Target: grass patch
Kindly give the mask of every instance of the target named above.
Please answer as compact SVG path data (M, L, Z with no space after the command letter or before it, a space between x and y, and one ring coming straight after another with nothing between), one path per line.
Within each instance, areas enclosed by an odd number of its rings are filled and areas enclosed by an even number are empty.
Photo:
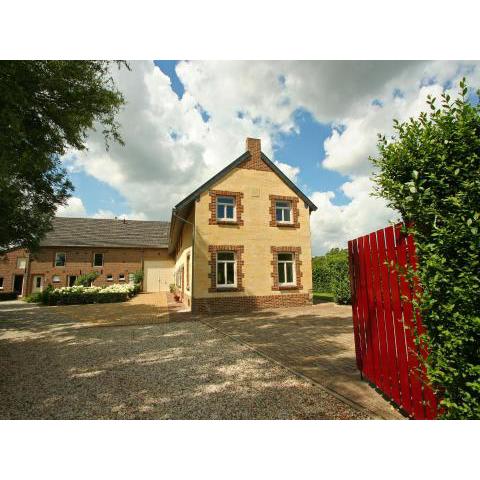
M313 292L313 304L316 304L330 302L334 302L334 294L329 292Z

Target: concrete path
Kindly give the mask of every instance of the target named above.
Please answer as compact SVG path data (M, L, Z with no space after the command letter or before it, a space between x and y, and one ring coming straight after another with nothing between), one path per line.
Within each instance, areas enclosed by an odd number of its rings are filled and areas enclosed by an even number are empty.
M317 382L342 397L381 418L390 419L400 419L405 418L370 386L362 380L356 367L351 312L351 307L339 306L331 302L307 307L280 309L243 314L199 317L206 324L252 347L260 353Z

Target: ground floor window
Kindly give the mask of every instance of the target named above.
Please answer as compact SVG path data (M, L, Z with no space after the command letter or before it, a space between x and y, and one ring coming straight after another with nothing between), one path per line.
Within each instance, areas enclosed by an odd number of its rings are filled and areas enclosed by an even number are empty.
M52 278L52 282L55 283L60 283L60 276L58 275L54 275Z
M112 274L108 274L106 277L106 281L111 282L113 281L113 276Z
M75 285L75 283L77 278L78 277L74 275L70 275L68 279L68 284L70 287Z
M0 277L0 290L3 290L4 286L4 278L2 277Z
M119 281L125 281L125 274L119 274Z
M294 257L292 253L278 253L278 261L277 259L278 267L278 282L280 286L288 286L295 285L295 278Z
M217 270L216 275L217 283L217 287L236 287L236 269L235 252L217 252Z

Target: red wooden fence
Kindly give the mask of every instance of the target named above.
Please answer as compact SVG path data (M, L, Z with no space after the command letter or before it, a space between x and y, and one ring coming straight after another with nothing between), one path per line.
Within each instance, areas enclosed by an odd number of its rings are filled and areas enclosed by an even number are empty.
M364 377L413 418L418 419L434 419L437 415L437 402L435 396L426 379L425 370L421 359L426 357L427 353L425 345L415 345L415 327L420 334L424 332L420 316L415 317L411 301L413 293L404 274L406 267L410 264L415 270L417 263L413 238L402 233L402 224L397 224L377 231L348 242L352 296L353 319L357 366Z

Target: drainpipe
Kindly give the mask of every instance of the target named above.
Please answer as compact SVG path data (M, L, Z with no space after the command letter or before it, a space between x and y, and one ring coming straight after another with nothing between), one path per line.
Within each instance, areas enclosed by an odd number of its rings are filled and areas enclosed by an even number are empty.
M192 225L192 251L191 260L192 264L191 266L192 270L191 281L191 311L193 307L194 297L194 287L195 283L194 278L194 274L195 260L194 262L195 254L195 247L196 231L196 227L195 223L193 223L181 217L176 214L175 209L172 210L172 215L185 223Z
M21 295L26 297L26 296L30 294L29 290L30 282L29 280L31 268L30 262L31 264L31 254L27 250L26 268L25 270L23 290Z

